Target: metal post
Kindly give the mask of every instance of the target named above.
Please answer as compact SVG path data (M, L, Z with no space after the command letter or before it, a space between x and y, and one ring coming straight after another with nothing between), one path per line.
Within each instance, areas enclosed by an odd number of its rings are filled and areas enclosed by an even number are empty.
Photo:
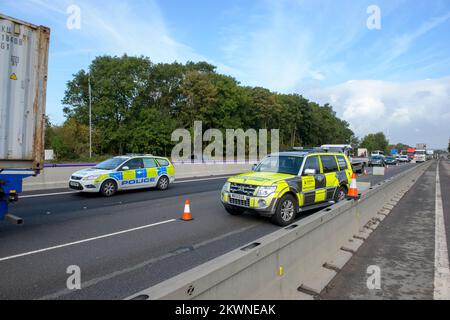
M92 158L92 106L91 87L90 75L90 71L89 69L88 81L89 99L89 157Z

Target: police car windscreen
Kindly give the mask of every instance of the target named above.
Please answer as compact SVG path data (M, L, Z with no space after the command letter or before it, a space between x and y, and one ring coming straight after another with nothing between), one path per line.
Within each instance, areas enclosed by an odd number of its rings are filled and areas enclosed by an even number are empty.
M286 173L284 174L298 175L299 172L304 159L304 157L288 156L272 156L274 157L269 157L263 160L260 164L255 170L257 172Z
M127 158L118 157L116 158L112 158L100 163L96 166L95 167L96 169L105 170L111 170L116 168L124 162Z

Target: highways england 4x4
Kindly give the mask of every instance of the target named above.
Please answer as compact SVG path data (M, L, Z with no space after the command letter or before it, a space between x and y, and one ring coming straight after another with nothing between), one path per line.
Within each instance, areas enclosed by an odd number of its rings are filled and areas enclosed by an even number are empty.
M263 160L250 172L231 177L224 185L221 194L221 200L226 210L233 215L238 215L250 210L256 212L262 216L271 217L274 223L282 226L286 226L293 222L297 213L303 211L327 206L338 202L346 198L353 171L349 159L343 153L329 153L312 151L310 152L286 152L270 155Z

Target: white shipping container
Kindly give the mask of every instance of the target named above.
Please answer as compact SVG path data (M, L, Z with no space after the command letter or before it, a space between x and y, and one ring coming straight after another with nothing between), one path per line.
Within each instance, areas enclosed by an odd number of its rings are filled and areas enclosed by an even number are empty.
M44 136L46 93L50 29L42 26L37 26L0 14L0 170L6 168L22 168L38 170L42 169L44 164Z

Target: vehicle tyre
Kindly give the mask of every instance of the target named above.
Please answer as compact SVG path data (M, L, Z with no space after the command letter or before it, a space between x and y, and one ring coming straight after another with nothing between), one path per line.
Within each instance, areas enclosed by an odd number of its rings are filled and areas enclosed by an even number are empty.
M295 218L296 214L298 211L298 204L295 198L292 195L288 194L283 196L278 203L275 213L272 217L272 222L280 226L286 226L292 223Z
M169 185L170 182L168 177L166 176L162 176L158 181L157 185L157 189L161 190L165 190L168 189Z
M101 186L100 191L101 194L106 197L110 197L116 194L118 188L117 187L117 183L113 180L105 180Z
M225 206L225 210L231 215L236 216L241 215L245 212L244 211L243 209L233 207Z
M345 199L347 194L347 191L344 186L343 188L342 186L338 188L335 193L334 198L335 203L337 203L344 200Z

